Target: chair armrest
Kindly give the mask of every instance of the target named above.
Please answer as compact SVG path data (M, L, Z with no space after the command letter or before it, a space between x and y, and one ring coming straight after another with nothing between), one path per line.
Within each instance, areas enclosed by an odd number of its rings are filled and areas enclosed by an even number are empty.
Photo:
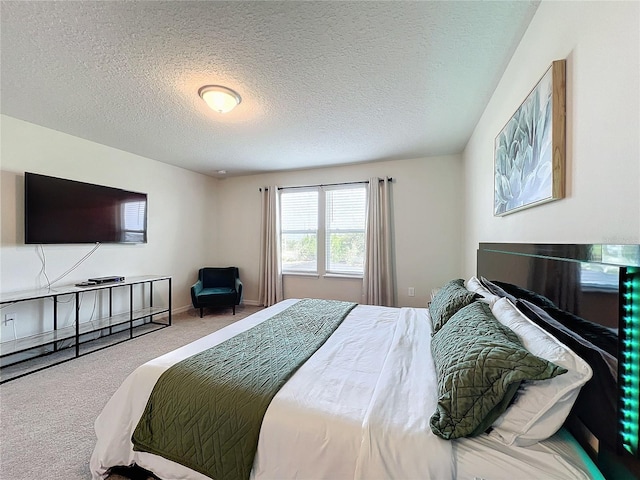
M240 279L236 277L235 282L235 289L237 293L237 299L236 304L238 305L241 303L243 291L243 284Z
M191 295L192 301L194 308L198 308L198 301L197 297L199 293L203 290L203 285L202 283L199 279L191 288Z

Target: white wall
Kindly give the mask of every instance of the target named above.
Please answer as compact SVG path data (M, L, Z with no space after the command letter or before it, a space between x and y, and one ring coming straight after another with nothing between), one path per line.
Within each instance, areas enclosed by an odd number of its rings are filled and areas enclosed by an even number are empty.
M197 269L201 266L216 261L217 241L211 226L216 224L215 192L216 179L78 138L3 115L0 119L2 132L0 175L1 196L0 225L0 291L7 292L38 288L47 285L37 245L24 245L24 172L27 171L148 193L148 244L141 245L104 244L72 273L60 281L58 285L69 285L93 276L118 275L131 276L155 274L173 276L173 307L178 310L191 304L189 288L197 278ZM51 281L67 270L92 249L94 245L44 245L47 275ZM18 336L24 335L23 329L29 328L26 322L17 322Z
M479 242L600 243L640 243L640 2L567 2L543 1L508 66L463 154L465 197L464 273L469 275L475 272L475 254ZM552 62L563 58L567 60L567 161L566 198L502 217L493 217L493 147L495 137Z
M349 166L228 178L220 181L217 189L219 209L217 225L219 252L218 260L226 265L235 265L239 267L245 290L245 301L256 302L258 298L258 281L260 210L259 187L272 185L289 186L365 180L373 176L393 176L392 197L394 226L397 304L403 306L425 306L432 289L460 274L461 266L460 252L462 247L461 233L462 225L461 159L457 156L451 156L361 164ZM362 280L289 276L284 276L285 298L315 297L362 301ZM415 287L415 297L407 297L408 287Z
M58 284L66 286L93 276L162 274L173 275L173 307L178 310L190 306L189 287L194 282L198 267L208 265L238 265L245 288L245 302L257 304L260 210L259 186L274 185L283 186L365 180L372 176L393 176L392 194L397 298L397 305L424 306L432 289L459 274L461 267L462 230L461 193L462 165L460 156L426 158L239 177L218 180L5 116L0 116L2 135L0 174L0 292L10 292L46 286L38 246L24 244L23 207L24 172L28 171L148 193L149 202L149 242L144 245L103 245L87 260ZM285 277L286 297L314 297L361 301L361 280L346 279ZM90 245L44 245L47 276L52 280L72 266L94 246ZM16 322L19 337L43 326ZM63 321L74 321L70 311L63 314ZM408 287L415 287L415 297L408 297ZM2 326L0 335L14 334ZM92 308L90 298L82 308ZM26 317L38 317L31 311Z

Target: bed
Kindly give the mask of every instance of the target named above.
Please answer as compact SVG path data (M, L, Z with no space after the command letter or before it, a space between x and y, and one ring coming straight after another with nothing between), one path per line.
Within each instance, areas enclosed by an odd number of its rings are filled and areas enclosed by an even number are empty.
M564 380L561 387L555 386L554 405L563 405L559 414L550 407L548 417L535 422L528 439L524 433L507 438L511 419L505 417L506 412L517 411L515 399L507 404L487 432L471 437L457 437L457 425L441 417L434 434L432 418L442 402L442 358L448 358L446 330L435 332L431 308L398 308L357 305L315 353L298 368L272 399L263 418L250 476L255 479L311 478L480 479L603 479L603 475L572 433L562 426L583 385L591 380L592 370L579 356L567 354L570 349L562 349L566 373L544 366L551 378L530 383L538 385ZM158 379L173 365L251 330L299 303L297 299L289 299L149 362L135 370L116 391L95 422L97 442L90 464L93 479L106 478L111 467L136 465L152 472L161 479L205 479L210 477L177 461L133 448L132 437ZM482 295L469 289L470 278L462 287L473 295L475 310L491 308L488 301L477 302ZM459 316L438 328L453 330ZM508 305L496 295L492 305ZM479 261L478 281L483 276ZM549 390L542 390L542 398L549 395ZM439 348L446 352L433 354ZM500 422L504 428L494 428Z

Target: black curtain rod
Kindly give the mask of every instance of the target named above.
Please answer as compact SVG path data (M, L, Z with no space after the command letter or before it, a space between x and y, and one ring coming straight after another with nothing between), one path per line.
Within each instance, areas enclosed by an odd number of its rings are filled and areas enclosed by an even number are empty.
M367 180L365 181L344 182L338 183L321 184L309 185L291 186L285 187L278 187L278 190L288 189L307 188L319 187L334 186L346 185L361 184L367 184L370 182ZM389 182L393 181L393 177L386 177ZM385 180L383 179L379 179L379 183ZM264 187L265 190L268 190L268 187ZM262 188L259 188L259 191L262 191Z

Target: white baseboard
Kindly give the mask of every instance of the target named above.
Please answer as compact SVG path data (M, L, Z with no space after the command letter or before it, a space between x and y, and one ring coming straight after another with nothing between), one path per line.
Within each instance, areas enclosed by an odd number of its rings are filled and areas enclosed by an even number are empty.
M251 306L263 306L256 300L243 300L242 303Z
M194 307L190 304L184 306L172 309L172 314L177 314L185 312L193 308Z
M176 308L172 308L172 315L182 313L194 308L191 304L189 304ZM261 306L261 304L256 300L244 300L243 298L242 304L250 306Z

